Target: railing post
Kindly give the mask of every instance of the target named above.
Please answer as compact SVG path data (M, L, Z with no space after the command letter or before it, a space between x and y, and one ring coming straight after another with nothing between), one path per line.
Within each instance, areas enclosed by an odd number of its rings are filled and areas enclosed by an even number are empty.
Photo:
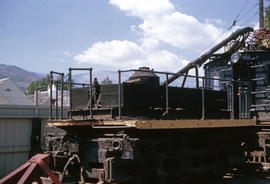
M205 78L202 78L202 118L200 119L204 120L205 118L205 93L204 95L205 91L204 92L205 88Z
M90 117L93 118L92 109L93 109L92 100L92 95L93 97L92 90L93 90L92 83L92 68L90 68L89 74L90 72L89 76L90 74L90 87L89 85L90 91Z
M169 102L168 89L168 73L166 73L166 115L168 120L169 114Z
M58 119L58 82L56 79L56 97L55 106L56 104L55 111L55 118Z
M63 95L64 81L64 73L62 73L61 76L61 105L60 109L61 113L60 111L61 115L61 119L63 119Z
M50 71L50 114L49 118L52 119L52 89L53 77L53 73L54 72Z
M69 107L70 105L69 110L69 116L71 120L72 118L72 73L71 75L72 70L73 69L69 68Z
M121 70L119 70L118 73L118 118L121 119Z
M199 79L198 74L199 76L198 67L196 65L195 67L196 81L196 88L199 89Z

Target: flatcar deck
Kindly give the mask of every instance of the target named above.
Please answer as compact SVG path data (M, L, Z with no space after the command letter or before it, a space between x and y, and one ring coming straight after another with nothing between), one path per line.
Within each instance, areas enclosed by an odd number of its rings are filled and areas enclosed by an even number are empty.
M230 120L226 119L200 120L95 120L91 119L85 120L77 120L67 119L65 120L49 120L48 123L49 126L65 127L68 126L89 126L93 127L108 126L122 126L139 129L176 129L199 128L216 128L237 127L241 127L256 126L257 124L255 119L240 119Z

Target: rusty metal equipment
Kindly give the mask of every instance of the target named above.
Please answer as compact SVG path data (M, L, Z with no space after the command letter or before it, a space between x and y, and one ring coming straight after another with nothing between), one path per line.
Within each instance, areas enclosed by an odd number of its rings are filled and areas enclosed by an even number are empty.
M250 160L249 156L256 152L264 154L264 162L270 162L270 155L266 154L270 146L266 140L270 140L269 130L260 131L263 122L265 126L269 120L270 68L270 51L266 49L262 50L249 43L245 43L246 38L253 29L248 27L237 31L176 73L156 71L146 67L128 70L118 70L118 84L101 85L98 97L94 97L95 87L92 83L92 68L69 68L69 79L70 105L68 113L68 118L58 117L58 113L48 121L48 125L57 127L66 131L65 135L50 134L46 138L45 152L53 154L54 170L67 175L75 182L104 183L118 183L144 184L153 183L159 184L174 183L217 183L222 177L226 170L246 164L245 159ZM72 70L84 70L89 71L90 84L77 84L83 87L74 88L76 84L72 80ZM218 49L230 42L230 49L222 54L214 54ZM169 84L180 76L184 77L181 85L177 87ZM185 80L194 79L195 88L185 88ZM205 76L199 76L198 67L205 63L209 58L209 62L204 65ZM124 82L122 74L129 72L133 72L130 78ZM187 74L190 69L195 69L195 76ZM166 79L161 85L159 76ZM51 85L56 82L51 76ZM58 74L56 71L50 74ZM58 112L58 106L54 109Z
M31 183L35 181L39 184L43 184L40 178L41 174L41 171L44 171L51 179L55 184L62 184L62 183L56 176L49 167L50 159L50 155L48 154L37 154L24 164L0 180L0 184L11 184L15 183L20 184Z

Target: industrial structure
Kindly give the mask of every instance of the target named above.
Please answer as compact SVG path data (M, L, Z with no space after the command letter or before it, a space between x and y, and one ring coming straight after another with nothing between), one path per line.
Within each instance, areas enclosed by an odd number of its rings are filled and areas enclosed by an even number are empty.
M136 69L118 71L118 84L100 85L93 77L94 70L90 68L69 68L68 76L69 80L69 102L68 117L64 116L65 110L63 106L63 90L65 74L53 71L50 74L50 88L56 85L55 100L51 89L50 109L48 125L66 130L66 135L51 134L46 137L45 155L34 156L30 161L9 175L1 179L0 183L16 182L21 183L33 181L41 182L38 175L32 173L39 166L48 174L55 183L64 183L70 181L77 183L113 183L122 184L126 183L143 184L154 183L158 184L195 183L219 183L226 171L233 169L240 170L248 165L254 166L257 170L269 168L270 164L270 65L270 31L263 28L263 22L260 21L260 30L256 31L249 27L239 29L176 73L165 72L152 70L146 66ZM89 71L89 84L82 84L74 83L71 74L75 71ZM196 87L192 88L185 87L186 81L191 78L195 81ZM123 72L134 72L127 81L122 81ZM205 76L199 76L198 68L204 66ZM181 82L178 87L170 85L174 82L181 77ZM189 71L194 69L195 75L189 75ZM224 46L226 51L217 53ZM48 168L50 164L54 173ZM263 21L263 13L259 16Z
M265 44L265 36L252 42L245 42L254 29L248 27L237 30L224 40L176 73L160 72L144 67L138 69L118 71L119 77L118 84L99 85L96 81L92 82L92 68L69 68L69 84L70 104L67 118L63 118L63 99L55 99L55 108L51 97L50 116L49 125L61 128L67 132L65 136L48 135L45 152L51 154L53 161L53 169L61 173L60 182L70 180L74 182L105 183L180 183L202 181L210 183L217 183L228 169L243 167L247 162L260 164L262 168L269 162L268 147L267 148L268 134L262 131L260 127L267 119L267 109L263 109L262 98L257 98L256 94L267 93L266 85L257 86L256 82L268 75L269 72L253 70L259 68L264 68L270 54ZM90 84L76 84L72 82L72 74L73 70L84 70L89 71ZM64 74L51 71L51 85L56 84L56 97L63 92ZM185 88L186 78L193 78L196 84L196 88ZM168 85L179 77L183 78L180 88ZM134 72L127 81L122 82L121 77L122 72ZM205 76L198 76L198 67L204 64ZM223 46L228 48L223 54L213 54ZM158 75L165 75L165 81L161 83ZM195 69L195 76L187 74L191 69ZM262 31L254 34L258 36L268 32ZM61 76L55 79L54 75Z

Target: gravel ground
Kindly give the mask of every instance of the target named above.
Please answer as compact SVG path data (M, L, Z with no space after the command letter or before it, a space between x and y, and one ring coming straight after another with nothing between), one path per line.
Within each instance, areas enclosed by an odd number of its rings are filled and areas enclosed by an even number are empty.
M265 175L255 176L224 176L224 178L222 182L222 184L270 184L270 175L269 173Z

